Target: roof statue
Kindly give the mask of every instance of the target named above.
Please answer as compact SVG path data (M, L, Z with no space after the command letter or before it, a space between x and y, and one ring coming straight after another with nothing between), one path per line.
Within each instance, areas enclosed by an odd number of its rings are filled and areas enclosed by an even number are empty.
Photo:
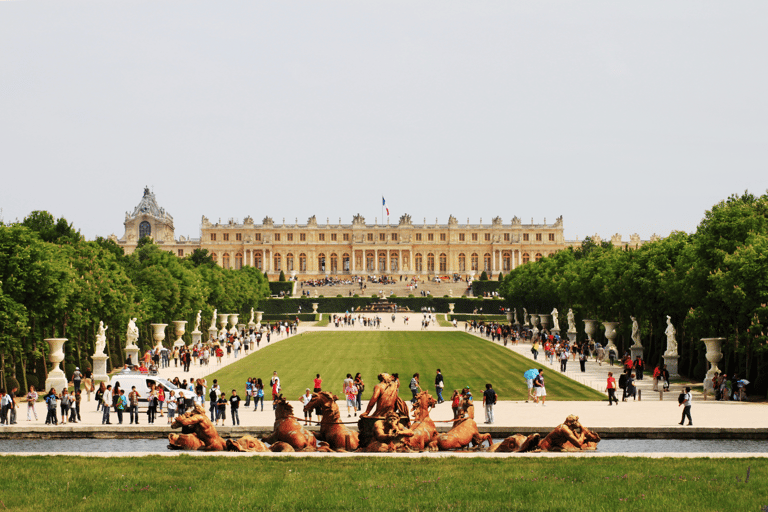
M399 220L399 225L410 225L412 224L411 217L410 215L406 213L401 216Z

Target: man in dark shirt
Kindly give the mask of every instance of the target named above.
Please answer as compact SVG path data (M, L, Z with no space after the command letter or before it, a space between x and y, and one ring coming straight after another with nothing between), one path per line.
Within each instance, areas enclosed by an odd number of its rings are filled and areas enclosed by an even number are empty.
M221 418L222 423L222 427L224 424L227 401L225 393L222 392L216 402L216 418L215 422L216 426Z
M444 399L442 393L444 386L444 381L443 376L440 369L437 369L435 380L435 387L438 400L438 404L444 403Z
M240 398L237 394L237 390L233 389L231 395L229 402L230 402L231 414L233 425L239 425L239 404Z
M491 424L494 422L493 407L496 404L497 396L490 383L486 383L486 388L483 394L483 403L485 411L486 424Z

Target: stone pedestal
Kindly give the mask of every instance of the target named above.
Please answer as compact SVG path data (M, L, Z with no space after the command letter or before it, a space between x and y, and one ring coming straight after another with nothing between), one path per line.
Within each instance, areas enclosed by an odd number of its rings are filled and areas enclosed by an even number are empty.
M645 349L641 346L639 346L634 345L630 347L631 355L633 361L639 356L644 360L643 354Z
M713 393L714 389L712 381L715 373L720 373L717 363L722 359L723 355L721 349L722 344L725 338L705 338L701 340L705 343L707 348L706 357L709 364L709 368L704 379L704 394L706 399L707 393Z
M168 324L150 324L153 330L153 339L155 342L155 349L163 349L163 342L165 338L165 329Z
M201 342L202 336L202 332L198 330L196 330L191 333L192 337L192 345L195 345ZM215 333L215 328L214 331Z
M620 322L602 322L605 327L605 335L608 340L607 346L605 348L606 354L610 352L612 348L618 356L620 356L619 352L615 344L615 340L617 336L616 329Z
M567 334L570 343L575 343L577 340L577 332L572 331L568 331Z
M512 324L513 322L513 314L511 310L507 310L506 315L507 320L509 324Z
M93 372L92 376L94 383L101 382L105 382L110 380L107 373L107 363L108 357L104 354L96 354L92 356L93 364Z
M124 350L125 354L125 359L126 363L130 358L131 365L138 365L139 357L139 346L135 345L130 345L126 346Z
M679 376L678 369L679 355L666 355L666 353L663 357L664 361L671 378Z
M243 332L246 326L246 324L240 323L237 324L237 329L238 335Z
M212 327L208 329L209 340L211 341L216 340L218 335L218 330L214 327Z
M185 332L185 327L188 321L184 321L178 320L180 321L173 321L174 327L174 333L177 338L174 343L173 347L182 347L186 345L182 338Z
M63 350L64 343L68 340L65 338L49 338L44 340L48 343L50 349L49 360L54 365L52 370L49 373L45 383L45 390L46 392L53 388L59 393L63 389L68 387L68 381L64 372L61 367L61 363L65 357Z

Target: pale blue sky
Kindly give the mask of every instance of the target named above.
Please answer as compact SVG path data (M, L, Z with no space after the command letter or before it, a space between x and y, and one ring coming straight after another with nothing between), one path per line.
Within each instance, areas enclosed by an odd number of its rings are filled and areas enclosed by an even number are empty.
M0 2L0 207L6 223L41 208L68 219L89 238L123 233L124 214L140 201L144 185L152 187L160 204L174 216L177 235L198 236L201 215L215 221L246 217L305 222L308 216L348 223L357 212L373 223L385 195L393 223L405 212L417 222L447 222L448 216L488 223L494 216L551 222L563 214L566 238L638 232L643 238L676 230L693 231L707 208L732 193L765 193L768 143L768 2L580 2L136 1Z

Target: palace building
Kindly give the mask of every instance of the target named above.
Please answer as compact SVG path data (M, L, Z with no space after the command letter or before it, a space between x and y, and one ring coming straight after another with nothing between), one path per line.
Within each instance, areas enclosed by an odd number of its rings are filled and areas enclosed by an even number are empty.
M172 216L157 204L154 194L145 188L142 200L132 213L125 213L125 233L121 239L112 238L128 253L133 252L140 237L149 236L161 247L181 257L189 255L197 248L207 249L217 263L225 268L239 269L246 265L255 267L272 276L284 271L286 275L300 280L332 276L368 275L373 274L428 278L443 276L478 277L483 270L494 276L501 272L506 273L520 265L543 258L569 246L580 245L579 241L565 241L563 234L563 221L561 216L553 224L524 224L515 216L507 223L497 216L488 224L459 223L451 214L446 224L414 224L409 214L402 215L396 224L368 224L361 215L355 215L350 224L318 223L314 215L303 224L276 223L268 215L257 225L249 215L242 222L212 223L203 215L199 239L175 239ZM628 243L622 242L619 234L610 239L616 245L635 248L642 244L638 235L633 235Z

